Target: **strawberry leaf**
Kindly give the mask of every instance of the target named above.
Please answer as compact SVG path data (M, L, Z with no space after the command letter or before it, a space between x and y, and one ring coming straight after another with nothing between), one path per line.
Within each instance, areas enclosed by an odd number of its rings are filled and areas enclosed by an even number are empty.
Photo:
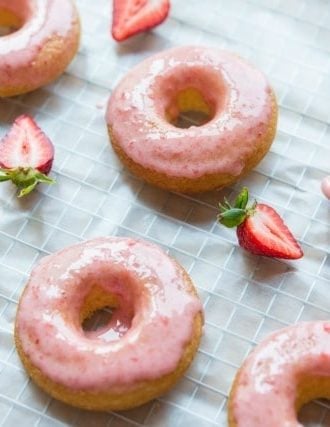
M57 182L53 179L44 174L40 173L36 173L35 176L38 182L48 184L53 184Z
M0 168L0 182L2 182L6 181L11 180L11 177L7 170Z
M18 187L19 191L18 197L22 197L30 193L34 190L38 183L53 184L56 182L55 180L42 173L36 169L32 168L18 168L8 169L0 168L0 182L10 180Z
M35 181L30 185L22 189L21 190L18 194L19 199L20 198L29 194L34 190L38 183L38 181Z
M237 197L235 201L234 207L237 208L241 209L245 209L247 205L248 201L249 195L247 187L243 187L243 188Z
M232 228L237 226L244 222L245 218L246 220L246 214L247 216L246 210L237 208L232 208L230 209L225 211L218 214L218 221L222 224L229 228Z
M217 217L218 221L223 225L230 228L236 227L243 223L247 217L253 213L247 207L248 199L249 195L248 190L245 186L236 198L234 206L231 205L225 197L223 203L219 203L219 213Z

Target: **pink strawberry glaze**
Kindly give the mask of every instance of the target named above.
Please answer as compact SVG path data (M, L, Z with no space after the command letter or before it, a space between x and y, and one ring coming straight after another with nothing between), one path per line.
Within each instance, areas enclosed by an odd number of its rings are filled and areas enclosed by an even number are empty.
M241 370L232 395L232 413L237 427L279 427L303 427L298 421L295 408L297 383L306 376L317 377L330 377L330 322L305 322L277 331L265 339L246 360Z
M108 105L106 119L112 130L114 138L126 155L142 166L170 176L195 178L212 173L228 173L239 176L244 167L244 158L252 152L260 139L267 133L272 119L272 102L271 89L262 73L235 55L215 48L184 46L163 52L149 58L133 68L122 80L112 93ZM192 86L201 92L208 104L214 108L216 114L211 121L200 127L193 126L188 129L179 129L165 120L165 112L179 91Z
M16 330L21 341L23 350L35 365L48 377L54 381L76 390L87 390L128 389L138 381L158 378L173 371L182 356L183 349L192 337L194 317L202 310L200 299L188 292L182 269L159 248L147 242L125 238L99 238L69 247L43 259L33 272L21 299L17 315ZM79 319L79 312L85 298L95 284L118 297L119 305L109 326L92 333L83 332Z
M23 24L19 30L6 36L0 37L0 87L22 85L22 81L16 81L15 69L27 67L32 64L45 43L55 36L68 37L72 29L74 23L78 19L76 10L71 0L0 0L0 9L6 9L10 11L20 18ZM40 77L32 72L25 77L31 85L35 81L39 81Z
M330 199L330 175L326 177L322 180L321 187L322 191L326 198Z

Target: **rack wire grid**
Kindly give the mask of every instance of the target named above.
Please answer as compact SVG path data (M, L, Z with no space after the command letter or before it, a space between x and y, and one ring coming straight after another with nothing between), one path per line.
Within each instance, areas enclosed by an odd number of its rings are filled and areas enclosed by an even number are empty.
M330 319L329 203L320 193L320 180L329 173L330 148L330 4L328 0L189 0L173 0L170 15L162 25L119 45L110 38L111 9L109 0L77 0L82 22L82 43L78 54L66 72L53 84L26 95L0 100L0 137L6 132L14 119L23 112L33 115L55 144L56 156L52 175L58 180L55 186L39 186L34 194L22 200L17 199L12 184L5 183L0 186L1 213L0 226L0 423L1 427L24 426L106 426L199 427L226 426L226 405L229 390L236 371L252 348L274 330L303 320ZM35 386L25 374L14 347L13 332L17 303L33 265L42 257L68 245L100 235L117 235L144 238L160 245L186 268L197 286L205 307L205 328L200 348L191 368L173 390L159 399L133 410L115 413L94 413L75 409L52 399ZM109 144L104 117L106 102L116 83L132 66L151 54L173 46L186 44L216 46L236 52L261 68L271 81L280 106L278 130L274 144L265 159L244 179L232 187L196 196L189 196L162 191L146 184L127 172L118 161ZM234 231L219 227L216 222L217 204L224 197L233 198L244 184L249 187L253 197L276 208L302 244L305 254L302 260L290 262L253 256L238 247ZM300 411L300 418L304 426L330 426L329 401L311 402Z

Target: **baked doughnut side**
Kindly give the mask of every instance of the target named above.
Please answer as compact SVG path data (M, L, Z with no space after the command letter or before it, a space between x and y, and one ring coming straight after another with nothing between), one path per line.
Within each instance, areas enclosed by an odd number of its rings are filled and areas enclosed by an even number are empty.
M194 320L194 334L191 341L187 344L182 357L175 371L156 380L137 383L131 391L122 393L102 392L73 391L60 384L54 382L42 374L42 372L31 363L28 357L26 357L21 346L19 336L15 332L15 344L24 366L30 376L42 389L53 397L68 404L85 409L92 410L123 410L132 408L143 404L150 400L160 396L170 389L179 380L190 365L198 348L202 329L202 317L199 313Z
M271 92L272 115L268 126L268 130L263 139L259 140L250 156L245 159L245 165L240 175L233 175L226 173L217 173L204 175L195 179L189 178L170 176L148 168L146 168L135 162L122 150L121 145L117 143L116 139L113 134L111 126L108 124L108 131L111 143L113 148L124 165L133 173L142 179L156 186L167 190L188 193L196 193L210 190L219 189L232 184L244 176L260 162L267 153L274 139L276 132L278 109L275 94Z

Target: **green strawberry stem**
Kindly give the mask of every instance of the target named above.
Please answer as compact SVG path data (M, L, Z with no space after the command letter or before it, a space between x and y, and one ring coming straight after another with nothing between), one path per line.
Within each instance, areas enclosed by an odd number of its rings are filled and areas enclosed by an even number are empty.
M243 223L248 216L252 216L254 214L256 205L256 201L249 207L247 207L248 200L249 196L248 189L244 186L236 199L233 207L225 198L223 204L219 203L219 207L220 211L217 217L218 222L229 228L236 227Z
M42 173L37 169L30 167L22 167L18 168L11 168L13 169L0 168L0 182L11 180L19 189L18 197L22 197L30 193L34 190L38 183L53 184L56 182L55 180Z

